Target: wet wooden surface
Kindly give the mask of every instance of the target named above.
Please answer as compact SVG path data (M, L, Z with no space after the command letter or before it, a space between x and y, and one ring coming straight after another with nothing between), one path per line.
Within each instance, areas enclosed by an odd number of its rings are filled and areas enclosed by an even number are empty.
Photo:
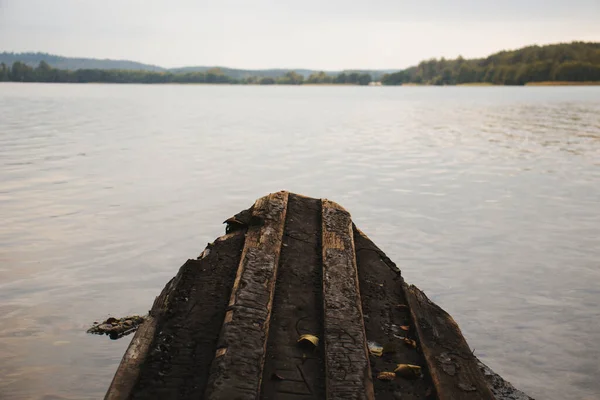
M321 217L321 201L290 194L276 287L263 382L262 399L286 400L317 399L325 398L324 364L321 345L315 348L299 346L297 340L301 335L308 334L322 337L323 327L321 285L322 278L321 237L314 233L320 231Z
M495 399L486 382L476 360L456 323L451 316L438 306L431 302L424 293L414 286L405 285L405 292L420 341L420 345L425 357L440 400L484 400Z
M374 394L362 309L356 262L351 218L348 212L335 203L325 200L322 204L322 234L324 327L327 399L374 399Z
M156 300L152 310L144 323L139 327L122 360L108 390L105 400L117 400L128 399L131 397L133 388L139 379L140 369L146 359L150 345L152 344L156 330L157 320L156 318L158 314L163 312L165 308L165 299L172 289L171 281Z
M117 371L105 399L151 399L159 397L164 398L201 398L205 390L209 367L215 354L217 342L244 241L244 231L220 237L208 246L199 259L187 261L180 269L176 277L169 282L155 301L148 318L137 331Z
M255 203L252 214L256 222L249 226L246 236L245 243L233 288L215 358L211 370L205 399L255 399L259 396L267 344L279 257L282 245L284 226L287 208L288 194L279 192L260 199Z
M354 237L360 287L366 334L369 340L380 344L386 348L391 347L394 352L384 354L380 357L370 357L374 386L375 397L379 400L395 400L399 398L404 400L427 399L432 400L436 398L432 383L429 377L424 356L419 349L405 344L404 338L417 339L416 332L412 323L410 311L406 305L407 301L402 288L403 279L397 266L365 235L359 230L354 228ZM399 376L392 381L383 381L376 379L377 375L382 372L394 370L398 363L402 363L422 366L425 375L420 379L409 379Z
M136 333L106 395L107 399L142 399L146 398L231 400L240 399L407 399L493 399L492 395L460 331L453 320L416 288L406 285L398 268L366 235L353 225L350 214L335 202L279 192L261 198L250 208L227 220L227 234L208 246L197 260L189 260L156 300L149 318ZM393 372L398 363L420 366L423 374L416 376L391 375L390 382L377 379L378 373ZM317 345L297 342L304 333L319 338ZM369 352L369 342L384 348L384 352Z

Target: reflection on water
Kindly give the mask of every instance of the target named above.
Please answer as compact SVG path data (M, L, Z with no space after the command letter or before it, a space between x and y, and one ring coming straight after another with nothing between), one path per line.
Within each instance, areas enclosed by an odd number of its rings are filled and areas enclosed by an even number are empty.
M498 372L535 397L551 399L590 398L599 393L600 289L600 212L600 88L362 88L0 84L0 286L0 398L101 398L130 339L111 341L84 333L90 323L109 315L144 314L167 281L187 258L196 257L206 244L223 231L220 222L268 192L284 189L336 200L348 208L359 226L398 264L408 282L417 284L456 318L476 353Z

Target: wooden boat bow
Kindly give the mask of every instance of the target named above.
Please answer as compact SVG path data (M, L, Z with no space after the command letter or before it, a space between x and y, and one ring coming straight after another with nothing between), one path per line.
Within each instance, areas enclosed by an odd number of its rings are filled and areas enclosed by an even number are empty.
M227 220L227 234L210 243L197 259L187 261L155 300L148 318L136 333L119 366L105 398L109 400L155 398L228 400L283 399L436 399L445 400L494 399L498 392L470 350L456 322L417 288L406 284L398 268L370 239L353 224L349 213L336 203L285 192L277 192L258 199L252 207Z

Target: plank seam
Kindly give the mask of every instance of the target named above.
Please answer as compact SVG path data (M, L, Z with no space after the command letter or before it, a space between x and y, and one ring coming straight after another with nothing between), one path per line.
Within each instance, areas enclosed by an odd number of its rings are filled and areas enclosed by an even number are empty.
M277 275L285 225L288 201L288 192L277 192L259 199L253 205L252 222L248 229L240 261L232 289L227 312L220 337L219 354L215 355L211 369L210 382L205 395L207 399L257 399L261 389Z

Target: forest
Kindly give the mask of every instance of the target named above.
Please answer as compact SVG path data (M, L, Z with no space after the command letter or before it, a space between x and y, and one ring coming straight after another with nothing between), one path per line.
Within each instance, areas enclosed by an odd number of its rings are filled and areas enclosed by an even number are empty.
M538 82L600 82L600 43L573 42L541 46L530 46L516 50L502 51L481 59L465 59L461 57L454 59L432 59L423 61L416 66L383 75L357 71L332 72L304 70L255 70L256 75L247 75L253 71L214 67L190 67L171 70L135 69L133 62L119 61L123 68L117 69L84 68L76 69L61 69L53 67L44 59L36 66L31 65L32 57L42 57L44 53L30 53L26 61L0 62L0 81L75 83L143 83L147 84L178 83L289 85L316 84L347 85L367 85L380 77L383 85L421 84L432 85L478 84L519 85ZM58 61L73 60L90 60L86 59L70 59L62 57ZM12 53L1 53L5 56L17 57Z
M10 67L4 63L0 63L0 81L30 82L67 83L142 83L149 84L172 83L237 84L259 84L264 85L281 84L288 85L315 84L334 84L367 85L372 81L371 75L364 73L340 73L334 76L327 74L322 71L313 73L306 79L300 74L290 70L282 76L274 78L268 77L258 77L252 76L244 78L233 78L225 74L221 68L212 68L205 71L183 72L176 73L172 72L135 70L103 69L78 69L73 71L69 70L52 68L47 62L41 61L38 66L34 68L20 61L14 61Z
M476 83L484 83L502 85L522 85L532 82L554 82L558 81L579 82L595 82L600 81L600 43L573 42L569 43L541 46L531 46L516 50L499 52L482 59L465 59L461 57L449 60L443 58L423 61L416 66L394 73L383 75L382 84L387 85L417 84L448 85Z

